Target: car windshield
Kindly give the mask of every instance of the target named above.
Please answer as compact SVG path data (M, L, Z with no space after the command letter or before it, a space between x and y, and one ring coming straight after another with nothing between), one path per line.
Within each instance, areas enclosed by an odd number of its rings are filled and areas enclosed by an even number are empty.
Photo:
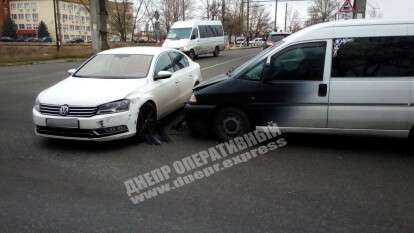
M172 28L168 34L167 37L167 39L185 39L189 38L192 31L192 28Z
M273 46L268 48L259 53L232 71L230 71L228 72L228 76L233 77L237 77L239 73L240 73L254 65L265 57L266 57L268 53L269 53L274 49L284 43L284 41L282 40L278 42Z
M144 78L146 77L150 67L153 55L127 54L99 54L92 58L77 71L74 75L74 77L89 78L118 78L122 79L137 78Z
M281 40L286 37L286 35L280 34L275 34L268 36L270 37L269 39L274 42L277 42Z

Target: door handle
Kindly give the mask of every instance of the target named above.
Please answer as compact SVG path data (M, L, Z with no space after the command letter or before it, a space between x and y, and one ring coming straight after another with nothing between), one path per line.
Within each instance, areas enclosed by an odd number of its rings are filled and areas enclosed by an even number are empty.
M178 80L175 81L176 85L177 84L181 82Z
M322 97L327 96L327 88L328 90L327 86L328 88L327 84L319 84L318 96Z

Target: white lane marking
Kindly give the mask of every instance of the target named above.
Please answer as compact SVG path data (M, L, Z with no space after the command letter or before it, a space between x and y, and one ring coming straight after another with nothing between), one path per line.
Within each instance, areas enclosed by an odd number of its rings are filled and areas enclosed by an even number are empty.
M250 54L248 55L247 55L233 59L220 63L210 66L202 68L201 71L213 68L219 66L224 65L228 63L230 63L244 58L246 57L253 56L255 56Z

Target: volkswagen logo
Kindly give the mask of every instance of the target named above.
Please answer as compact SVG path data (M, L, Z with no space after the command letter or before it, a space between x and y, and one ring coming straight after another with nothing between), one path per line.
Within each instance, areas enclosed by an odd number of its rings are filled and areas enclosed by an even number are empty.
M69 112L69 106L67 105L62 105L61 107L60 105L59 114L62 116L66 116Z

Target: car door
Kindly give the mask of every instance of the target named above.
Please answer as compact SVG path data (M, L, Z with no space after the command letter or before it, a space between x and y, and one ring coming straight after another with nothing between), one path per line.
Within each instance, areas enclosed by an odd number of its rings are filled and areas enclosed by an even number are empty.
M411 79L414 75L413 52L414 37L394 36L380 37L338 38L334 40L334 47L332 55L332 76L330 84L330 101L328 127L333 128L367 130L409 130L412 125L408 124L409 119L411 91Z
M192 47L197 55L199 54L201 49L200 48L200 41L198 28L193 28L192 34L190 38L190 42Z
M269 71L267 80L262 82L256 91L255 100L252 106L256 120L257 125L265 125L269 122L273 122L277 124L281 127L299 127L322 128L326 127L327 121L328 99L328 81L329 75L324 69L325 63L329 61L326 58L326 51L327 41L315 42L292 45L273 55L267 61L266 67Z
M172 62L173 65L175 70L176 82L178 84L179 96L180 105L182 105L186 102L187 102L192 92L192 89L194 85L194 70L191 70L191 67L189 67L189 63L187 59L182 53L174 51L170 52L169 52Z
M171 77L164 79L159 79L154 81L155 87L155 91L154 95L157 100L157 109L159 117L161 117L175 110L180 103L181 102L180 97L180 93L178 85L179 83L179 74L177 75L168 52L163 52L165 53L160 54L156 62L154 70L154 78L159 71L169 71L173 73Z

